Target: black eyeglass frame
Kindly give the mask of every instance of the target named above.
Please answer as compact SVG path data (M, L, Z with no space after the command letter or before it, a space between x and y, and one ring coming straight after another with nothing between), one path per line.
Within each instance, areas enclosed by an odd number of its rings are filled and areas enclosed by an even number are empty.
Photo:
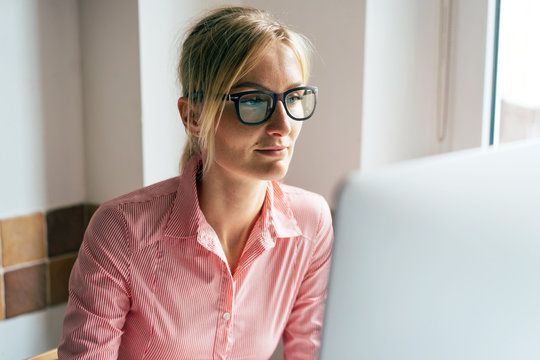
M318 95L318 88L311 86L302 86L300 87L296 87L279 94L268 91L259 90L249 91L226 95L224 99L228 101L232 101L235 103L235 107L237 115L239 121L246 125L253 126L262 124L266 122L272 115L277 105L278 101L281 101L283 104L286 112L289 117L297 121L304 121L310 118L314 113L316 108ZM264 119L260 121L255 123L251 123L243 121L240 112L240 105L239 101L242 96L252 94L265 94L271 96L273 99L273 105L268 114ZM289 111L285 102L287 95L291 93L300 90L309 90L313 92L315 96L315 99L313 109L310 115L304 118L299 118L292 115Z

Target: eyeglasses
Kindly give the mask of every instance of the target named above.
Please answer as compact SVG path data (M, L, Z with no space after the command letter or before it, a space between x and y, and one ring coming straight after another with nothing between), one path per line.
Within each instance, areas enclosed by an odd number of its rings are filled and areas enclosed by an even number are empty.
M278 101L282 102L289 117L295 120L301 121L309 119L313 115L317 101L318 87L302 86L291 89L283 93L279 94L267 91L249 91L226 95L225 100L229 100L234 102L239 120L244 124L249 125L258 125L264 123L270 118L274 111Z

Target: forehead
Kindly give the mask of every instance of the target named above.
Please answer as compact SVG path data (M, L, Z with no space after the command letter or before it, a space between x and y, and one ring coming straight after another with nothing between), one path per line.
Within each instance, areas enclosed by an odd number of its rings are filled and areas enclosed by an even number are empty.
M257 84L264 88L277 92L282 92L289 89L292 86L296 86L303 83L303 79L302 68L299 60L295 53L290 47L283 43L278 43L271 46L262 56L258 63L244 76L237 81L235 87L244 83Z

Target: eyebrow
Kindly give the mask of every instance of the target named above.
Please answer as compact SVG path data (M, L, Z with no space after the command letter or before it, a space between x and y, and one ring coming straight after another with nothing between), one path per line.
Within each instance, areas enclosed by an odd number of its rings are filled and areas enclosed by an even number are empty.
M273 92L272 90L265 86L261 84L255 82L251 82L247 81L249 82L245 82L239 83L234 85L231 89L232 90L240 88L252 88L266 91ZM290 85L290 89L301 86L303 86L303 82L298 82Z

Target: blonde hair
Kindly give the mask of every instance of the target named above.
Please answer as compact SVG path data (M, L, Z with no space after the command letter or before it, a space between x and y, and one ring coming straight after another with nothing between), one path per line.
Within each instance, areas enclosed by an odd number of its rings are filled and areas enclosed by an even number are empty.
M186 127L187 138L180 166L182 171L193 154L201 152L203 159L203 173L207 170L214 158L214 136L225 105L223 98L230 90L235 83L252 69L271 46L278 42L282 42L291 48L296 55L301 66L303 80L307 82L310 66L311 44L306 37L293 31L276 21L267 12L249 7L224 7L212 11L199 21L189 30L183 44L178 69L178 76L183 89L183 96L188 99L188 109L197 109L197 121L200 127L200 132L196 137L188 131L189 126L194 120L192 111L188 111L188 123Z

